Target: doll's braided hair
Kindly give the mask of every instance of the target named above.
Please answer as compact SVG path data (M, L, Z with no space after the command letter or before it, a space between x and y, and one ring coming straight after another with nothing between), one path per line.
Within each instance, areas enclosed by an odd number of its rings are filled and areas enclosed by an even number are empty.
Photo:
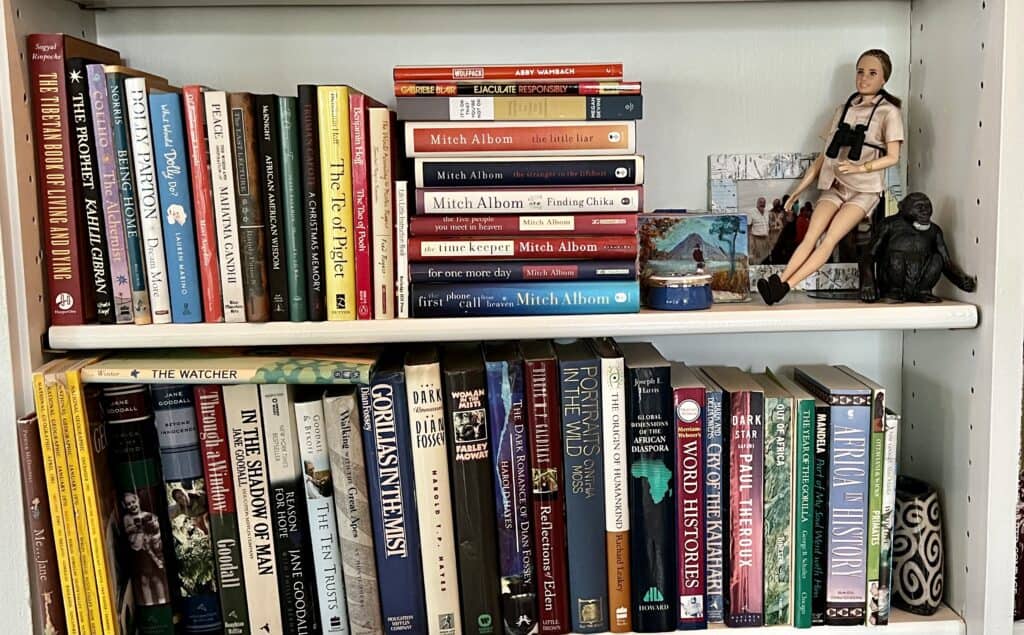
M892 64L891 59L887 53L881 49L869 49L861 54L857 60L859 65L860 60L868 56L876 58L882 66L884 80L888 81L892 72ZM890 94L884 88L879 92L883 97L898 108L902 106L902 101L897 97Z

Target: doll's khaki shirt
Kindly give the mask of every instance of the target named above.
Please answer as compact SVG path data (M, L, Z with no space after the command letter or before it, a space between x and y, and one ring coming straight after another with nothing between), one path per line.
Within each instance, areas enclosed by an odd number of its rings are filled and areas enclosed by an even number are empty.
M846 115L845 122L852 126L867 123L872 109L877 102L881 100L865 134L865 142L859 161L850 161L857 166L882 156L881 152L866 144L884 147L891 141L904 141L904 131L901 110L879 94L872 99L863 102L860 97L851 105ZM848 161L849 147L843 147L835 159L825 157L819 175L818 190L828 190L836 180L856 192L869 193L883 192L885 186L883 169L865 173L857 172L841 175L836 170L839 161ZM826 150L839 124L839 119L843 111L843 104L836 109L829 126L822 135Z

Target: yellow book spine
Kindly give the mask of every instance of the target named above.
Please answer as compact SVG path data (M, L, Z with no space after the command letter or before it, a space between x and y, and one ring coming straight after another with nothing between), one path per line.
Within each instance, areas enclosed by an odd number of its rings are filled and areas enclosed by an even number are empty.
M571 96L569 97L493 97L494 120L587 120L587 96Z
M97 596L98 619L104 634L115 635L120 630L115 616L114 587L106 557L105 526L100 516L97 488L90 435L90 425L85 404L85 397L80 372L82 363L68 370L65 374L70 400L73 423L73 433L80 469L80 478L83 494L84 515L80 512L77 516L84 517L87 528L84 535L88 536L92 559L91 563Z
M51 416L51 401L45 378L45 373L41 370L33 373L33 390L40 430L41 442L54 541L60 578L67 627L69 635L76 635L80 633L77 608L68 537L64 519L64 508L61 498L61 483L58 477L58 455L63 453L54 439L59 436L56 430L55 417Z
M349 88L345 86L319 86L317 99L320 149L325 262L326 276L325 294L328 320L354 320L356 316L351 161L349 102Z

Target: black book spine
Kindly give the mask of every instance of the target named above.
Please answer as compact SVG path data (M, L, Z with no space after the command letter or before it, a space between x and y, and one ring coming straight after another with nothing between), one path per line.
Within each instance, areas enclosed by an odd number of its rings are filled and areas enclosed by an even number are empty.
M267 256L268 286L270 297L271 321L286 321L290 320L287 272L284 239L284 224L280 185L280 169L281 163L277 95L255 95L254 100L260 180L262 187Z
M627 367L627 402L630 520L630 552L633 629L638 632L662 632L675 630L677 597L675 498L676 485L673 480L675 461L675 437L670 366Z
M828 524L829 512L830 420L831 406L819 402L815 406L813 482L813 513L812 582L811 586L812 604L812 625L824 625L825 621L828 569Z
M320 179L320 168L317 99L317 87L313 85L298 85L298 98L302 200L303 204L304 233L306 241L308 310L310 321L326 321L324 255L322 229L322 199Z
M509 161L498 158L483 161L457 159L417 159L417 187L487 187L557 185L634 185L643 183L642 170L643 156L587 159L538 159L527 161Z
M83 211L86 230L86 244L89 250L88 261L91 266L91 281L95 299L97 319L100 323L115 323L116 316L114 312L106 233L96 171L97 162L90 101L85 67L88 61L81 58L70 58L66 63L68 95L71 108L71 118L73 141L73 157L72 166L75 194Z
M442 366L445 398L445 414L447 433L451 440L448 445L457 550L460 599L464 633L472 635L493 635L500 632L501 618L499 592L498 552L495 519L495 504L492 478L487 414L486 379L482 357L476 348L448 354Z

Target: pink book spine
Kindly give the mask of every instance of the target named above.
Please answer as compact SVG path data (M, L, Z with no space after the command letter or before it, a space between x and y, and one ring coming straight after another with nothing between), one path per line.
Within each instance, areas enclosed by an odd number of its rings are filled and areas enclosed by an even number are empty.
M353 219L355 251L356 318L360 320L373 318L373 297L370 201L367 154L368 146L366 96L352 90L349 97L352 167Z
M676 468L679 493L676 499L677 511L677 548L679 556L678 578L677 585L679 597L678 627L682 630L706 627L706 616L704 607L705 585L705 573L704 560L705 555L704 498L704 462L702 430L704 421L705 401L704 389L700 387L682 387L674 389L674 409L676 417Z

